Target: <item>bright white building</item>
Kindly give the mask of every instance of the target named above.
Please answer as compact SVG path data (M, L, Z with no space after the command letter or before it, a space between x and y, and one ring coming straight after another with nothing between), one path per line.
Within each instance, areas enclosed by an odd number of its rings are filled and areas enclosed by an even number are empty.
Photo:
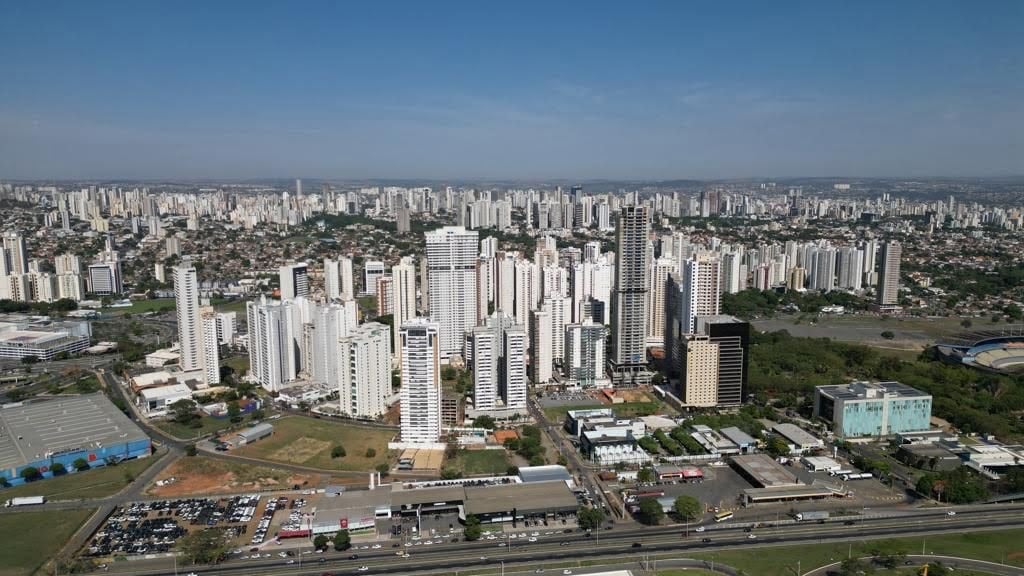
M400 417L401 440L403 444L438 444L441 434L440 408L442 395L440 371L442 331L438 323L418 318L401 325L402 361L401 379L402 378Z
M416 317L416 275L417 271L414 258L406 256L401 258L398 264L392 267L393 317L393 326L399 326ZM394 330L392 350L396 355L400 354L400 335L398 330Z
M680 290L680 332L684 334L696 333L696 317L720 314L721 296L721 264L717 256L712 253L702 252L684 262Z
M552 328L551 313L544 310L538 310L531 314L531 328L530 332L531 342L531 350L530 355L532 380L536 384L544 384L552 381Z
M280 294L282 300L292 300L298 297L305 297L309 296L310 291L308 271L308 265L305 263L295 263L281 266L279 270Z
M462 349L465 332L477 324L476 289L476 266L479 244L477 231L468 231L462 226L447 226L425 233L428 273L429 313L439 332L441 357L447 359Z
M268 391L276 391L296 378L298 371L298 336L301 332L301 321L299 309L293 302L267 301L263 296L259 302L248 302L247 307L247 315L249 335L250 377Z
M503 351L501 380L502 386L502 395L507 409L513 409L517 410L526 408L527 388L527 365L526 361L527 335L525 329L522 325L516 325L503 331Z
M373 321L359 326L337 340L337 353L332 359L337 363L337 371L340 375L339 402L342 413L352 416L376 418L384 414L388 409L388 401L392 394L391 383L391 369L390 330L388 326Z

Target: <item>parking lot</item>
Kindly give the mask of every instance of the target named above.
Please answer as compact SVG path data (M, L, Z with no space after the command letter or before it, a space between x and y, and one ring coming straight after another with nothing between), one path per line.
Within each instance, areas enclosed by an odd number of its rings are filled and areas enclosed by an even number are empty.
M277 503L270 501L261 514L257 515L261 499L259 495L244 495L221 499L180 499L137 503L117 508L91 539L86 548L86 556L103 557L118 555L138 555L168 552L176 541L191 531L212 527L225 528L231 537L239 538L252 533L250 540L253 544L262 542Z

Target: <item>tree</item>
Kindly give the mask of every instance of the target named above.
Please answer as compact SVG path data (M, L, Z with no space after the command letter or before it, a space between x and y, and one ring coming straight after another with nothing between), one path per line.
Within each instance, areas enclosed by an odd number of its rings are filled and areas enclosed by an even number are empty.
M680 495L675 500L673 509L676 515L683 520L694 520L700 517L702 508L699 501L694 497L687 495Z
M314 548L317 550L326 550L329 539L326 535L321 534L316 536L313 540Z
M370 447L366 449L365 456L367 458L373 458L375 457L377 453L375 449L376 448Z
M28 355L21 358L21 363L28 365L34 364L39 362L39 358L34 355Z
M578 510L577 517L577 522L581 529L589 530L598 529L605 518L603 511L597 508L589 508L583 507Z
M506 475L511 476L515 476L519 474L519 468L513 465L508 467L506 471Z
M29 466L25 468L20 472L20 476L27 482L31 482L40 479L42 476L40 472L37 468Z
M639 502L639 509L636 515L637 520L643 524L652 525L658 525L664 517L665 513L661 505L656 498L650 497L648 498L642 498Z
M186 456L188 456L193 457L197 455L197 448L194 444L190 444L185 447L185 452Z
M172 415L172 420L178 423L187 424L199 418L196 412L196 404L193 400L185 398L177 401L171 404L169 408Z
M854 576L874 573L871 565L857 558L848 558L841 563L839 572L840 576Z
M348 530L342 530L335 534L333 542L334 549L337 551L343 551L349 549L351 546L351 542L350 535Z
M194 564L207 564L217 562L226 554L227 544L222 530L209 529L199 530L191 533L178 540L175 546L181 553L184 558Z
M0 477L0 488L6 488L10 487L10 483L6 477Z
M242 421L241 410L237 401L233 400L227 404L227 414L229 418L230 422L235 423Z
M474 541L480 539L482 532L479 519L474 515L468 515L465 520L464 537L466 541Z
M344 447L340 444L333 446L331 453L331 458L333 459L342 458L346 456L346 452Z
M76 471L84 471L90 469L90 465L88 461L83 458L78 458L73 462L73 466Z
M255 421L263 420L266 416L264 409L255 409L251 414L252 419Z
M496 426L495 422L492 416L484 415L483 416L479 416L474 419L474 426L478 428L482 428L490 430L494 430Z
M454 468L446 467L441 470L441 479L446 480L450 480L457 479L463 477L460 471Z
M51 465L50 470L53 476L58 476L66 474L67 472L65 465L59 462L57 462Z
M880 336L884 339L889 340L891 340L895 338L895 334L891 331L887 330L882 332L881 332Z
M766 447L766 451L774 458L786 456L790 454L790 448L783 437L774 434L769 440Z
M653 468L649 467L644 467L639 470L637 474L637 478L638 482L645 483L652 483L655 479L655 473Z
M380 473L381 473L382 476L386 476L389 474L390 470L388 464L383 463L376 466L376 471Z
M961 321L960 325L964 328L971 328L973 324L971 320L966 318Z

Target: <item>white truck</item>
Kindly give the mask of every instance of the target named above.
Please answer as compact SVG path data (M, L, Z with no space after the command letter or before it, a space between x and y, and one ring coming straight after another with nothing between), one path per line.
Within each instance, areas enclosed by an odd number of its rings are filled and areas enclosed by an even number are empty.
M39 505L44 504L46 500L44 496L29 496L25 497L17 497L9 499L5 502L5 507L20 506Z
M795 519L799 522L816 520L823 521L829 518L830 513L827 511L812 511L808 512L800 512L795 515Z

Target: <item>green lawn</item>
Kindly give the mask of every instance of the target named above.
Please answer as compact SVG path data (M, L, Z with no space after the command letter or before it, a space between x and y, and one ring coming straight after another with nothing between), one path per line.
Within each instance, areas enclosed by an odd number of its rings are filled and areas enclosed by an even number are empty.
M274 434L270 437L235 450L238 454L275 462L303 465L326 470L359 471L373 470L377 465L390 463L387 444L398 432L392 429L358 426L351 424L299 416L290 416L269 422L274 426ZM331 458L332 447L340 445L345 449L346 457ZM376 454L370 458L366 455L369 448L375 449Z
M544 409L544 413L551 422L556 423L564 422L566 413L571 410L584 410L604 408L612 408L615 414L622 417L633 417L649 415L667 411L667 407L659 401L651 401L649 402L630 402L612 405L601 404L597 403L593 404L562 406L548 407Z
M454 458L446 463L444 467L459 470L464 476L505 474L510 464L507 454L505 450L460 450Z
M0 489L0 499L7 499L22 496L41 495L53 500L63 500L106 497L116 493L128 484L127 476L136 477L154 463L158 458L151 457L132 460L113 466L104 466L82 472L71 473L55 478L50 478L5 489Z
M27 511L0 515L0 542L3 542L0 565L0 576L22 576L36 572L45 562L54 556L95 510L84 510L38 511Z
M986 532L932 536L923 541L919 538L891 539L854 543L851 551L854 556L867 556L870 550L877 548L892 552L901 551L910 554L920 554L923 542L927 551L938 555L955 556L1024 566L1024 530ZM803 571L845 559L851 550L847 542L793 547L758 548L755 552L729 551L713 554L694 554L693 558L718 561L743 571L750 576L793 576L798 559Z
M224 299L212 299L211 303L218 312L231 312L233 311L241 314L245 314L247 301L243 299L228 300Z
M248 356L234 356L221 361L221 366L228 366L234 369L237 377L245 374L248 372L250 365Z
M131 307L115 308L108 308L101 310L105 313L116 314L136 314L159 310L163 308L168 308L174 311L175 301L173 298L166 298L162 299L154 299L133 301Z

